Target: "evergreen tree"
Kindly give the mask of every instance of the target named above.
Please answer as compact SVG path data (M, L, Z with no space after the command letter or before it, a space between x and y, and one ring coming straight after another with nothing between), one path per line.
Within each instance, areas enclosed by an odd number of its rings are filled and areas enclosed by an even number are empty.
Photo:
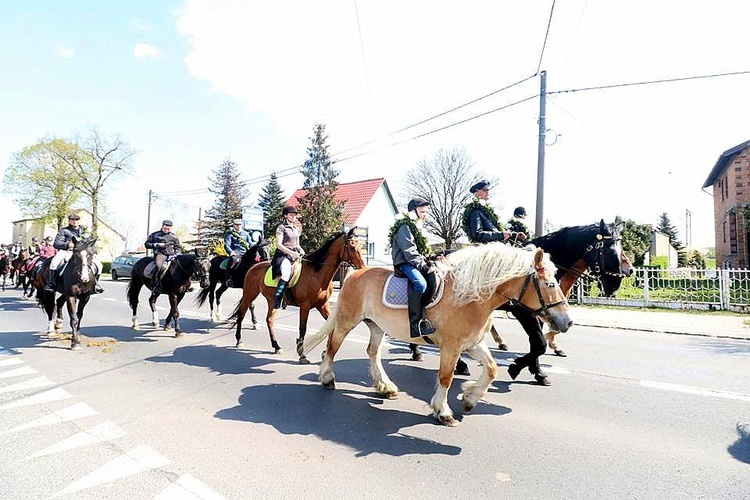
M673 225L670 220L666 212L661 214L657 229L664 234L668 235L670 243L674 248L678 251L686 247L680 242L677 236L677 229Z
M626 220L625 227L622 233L622 243L623 249L631 260L634 266L638 267L644 265L645 255L649 250L651 241L651 230L649 226L638 224L632 220ZM614 219L616 224L623 220L618 216Z
M306 191L303 197L298 198L298 208L304 229L301 238L301 245L308 252L318 249L328 237L335 232L343 229L343 202L336 202L335 195L338 184L336 180L338 173L332 166L326 142L328 137L325 133L325 125L316 123L313 129L315 135L310 138L310 144L307 149L308 158L305 162L301 170L305 179L303 187Z
M209 191L215 195L214 205L206 211L201 231L201 237L210 240L223 240L225 233L232 223L233 219L241 218L244 200L248 195L247 190L239 179L239 175L236 163L227 158L216 169L212 170L212 177L208 177L211 184Z
M262 209L264 218L264 236L269 239L273 236L277 226L282 223L283 219L282 213L284 201L282 190L275 172L271 174L268 183L263 187L261 195L259 197L258 206Z

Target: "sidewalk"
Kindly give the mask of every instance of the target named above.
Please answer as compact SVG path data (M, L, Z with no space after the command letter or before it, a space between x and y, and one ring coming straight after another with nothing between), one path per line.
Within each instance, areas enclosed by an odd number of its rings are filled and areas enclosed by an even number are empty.
M700 312L658 309L636 309L618 308L614 309L598 306L581 306L571 305L571 317L576 325L626 329L657 332L750 340L750 315L731 314L719 312Z

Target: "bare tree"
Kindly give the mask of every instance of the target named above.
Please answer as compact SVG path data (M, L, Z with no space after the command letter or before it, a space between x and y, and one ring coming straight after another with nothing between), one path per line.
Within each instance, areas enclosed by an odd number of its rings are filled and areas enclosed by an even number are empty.
M454 148L450 150L438 150L431 159L423 159L413 168L407 171L404 182L404 189L407 197L419 196L427 200L430 204L425 226L429 232L444 239L446 249L452 248L457 239L463 234L462 219L464 208L471 199L470 187L483 177L483 173L478 171L464 149Z

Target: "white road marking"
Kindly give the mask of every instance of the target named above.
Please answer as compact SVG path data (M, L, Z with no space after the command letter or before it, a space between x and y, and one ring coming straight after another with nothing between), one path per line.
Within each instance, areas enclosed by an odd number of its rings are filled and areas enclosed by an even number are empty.
M103 297L102 300L112 302L121 302L120 300L112 298Z
M126 432L110 421L106 421L85 431L76 434L27 457L24 461L26 461L43 456L61 452L107 441L111 441L126 435Z
M15 432L37 427L46 426L96 415L97 412L84 403L80 403L63 409L21 425L5 432Z
M122 478L127 477L152 469L164 466L172 462L169 459L161 455L146 445L141 445L102 466L56 493L52 498L63 496Z
M24 364L24 362L22 359L15 357L6 359L0 361L0 367L14 366L15 365Z
M50 379L45 376L41 376L24 382L22 382L0 388L0 393L3 393L19 391L43 387L54 384Z
M750 402L750 395L733 392L712 390L689 386L649 381L641 381L640 383L642 386L665 390L691 394L737 400Z
M38 372L36 370L28 366L23 367L7 371L0 373L0 379L33 374Z
M173 483L157 495L153 500L226 500L226 498L213 490L200 481L188 474L184 474L174 483Z
M7 403L0 405L0 410L4 409L8 409L45 403L72 398L73 396L63 389L57 388L33 395L20 400Z

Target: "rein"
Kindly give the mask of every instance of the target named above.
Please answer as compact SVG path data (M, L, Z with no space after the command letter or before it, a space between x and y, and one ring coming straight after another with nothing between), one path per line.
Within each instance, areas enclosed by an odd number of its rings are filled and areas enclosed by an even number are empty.
M542 296L538 278L536 272L532 272L527 274L522 288L517 298L513 298L503 295L513 306L517 306L530 312L535 315L549 316L549 309L560 306L567 301L563 300L547 305ZM536 310L522 303L521 300L526 293L530 283L533 283L538 299L540 303L540 307Z
M344 243L344 250L346 257L338 264L331 263L325 262L319 262L311 260L305 257L301 257L300 260L307 262L311 264L315 264L321 266L335 266L346 265L349 267L355 267L351 262L351 249L349 243L350 239L347 239Z

